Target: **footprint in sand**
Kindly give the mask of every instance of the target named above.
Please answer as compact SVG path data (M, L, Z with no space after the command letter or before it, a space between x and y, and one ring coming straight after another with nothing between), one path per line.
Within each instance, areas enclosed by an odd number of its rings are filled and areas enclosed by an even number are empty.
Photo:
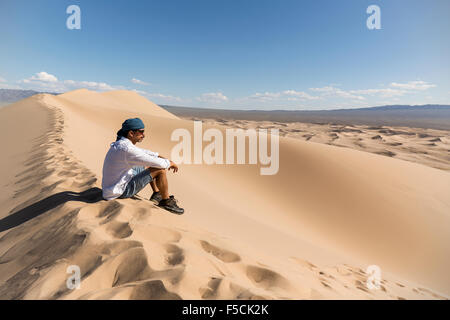
M448 300L448 299L440 295L435 293L430 290L423 288L416 288L423 293L424 292L434 297L434 298L444 300Z
M52 184L42 188L40 192L41 194L45 194L50 192L52 191L61 184L65 183L64 182L64 180L58 180Z
M240 256L235 253L232 252L212 245L206 241L202 240L200 243L204 251L213 255L220 260L227 263L237 262L240 261Z
M211 277L207 285L199 288L199 292L201 296L202 299L212 299L216 297L218 289L223 279L219 278Z
M322 280L321 281L322 286L323 286L328 289L333 289L329 283L327 283L324 279Z
M78 176L78 173L75 171L68 170L64 170L64 171L59 172L57 176L60 177L73 177Z
M40 181L48 177L54 173L56 169L52 169L42 168L39 166L34 167L23 176L24 177L14 182L16 183L13 184L17 185L25 183L28 184L32 183L35 181ZM15 177L20 177L23 175L18 175Z
M367 293L371 293L370 292L367 288L366 285L359 280L355 280L355 287L358 289L363 291Z
M125 222L112 221L108 223L106 230L109 234L116 238L121 239L123 239L129 237L133 232L133 231L129 225L129 223Z
M178 265L182 263L184 261L184 257L183 250L179 247L177 245L171 244L165 244L165 249L167 253L165 259L167 263L168 264L172 266Z
M348 266L344 265L337 265L335 268L338 274L342 275L343 276L349 276L353 274L353 271Z
M149 210L146 208L138 208L134 214L133 215L133 219L134 217L137 221L144 220L150 216L151 214L150 210Z
M230 292L234 295L234 299L251 300L265 300L268 298L258 295L254 294L253 292L248 289L241 286L230 281L228 287L229 285Z
M168 291L161 280L151 280L139 284L135 286L130 296L130 300L181 300L180 296L174 293Z
M315 271L319 268L310 262L306 260L301 259L296 257L291 257L291 260L295 261L298 264L302 267L307 269L311 271Z
M84 188L91 187L97 180L98 179L94 177L92 178L81 182L77 182L72 185L77 188Z
M246 274L249 279L257 286L262 288L267 289L274 287L287 288L289 287L289 282L284 277L277 273L269 269L249 265L246 269Z
M183 278L185 274L184 272L185 270L185 266L183 265L179 265L172 268L166 269L165 270L153 271L151 273L150 278L155 279L162 279L169 282L170 284L175 285L179 283Z
M125 251L118 256L114 258L114 263L117 267L115 269L113 280L111 286L113 287L121 285L127 283L147 279L150 277L152 271L148 265L147 256L144 249L139 247L135 247Z
M115 256L120 254L132 248L141 248L144 246L141 242L133 240L117 240L113 242L103 245L100 249L100 253L104 255Z
M106 217L104 221L101 222L101 224L105 224L111 220L120 213L120 211L125 207L117 201L109 201L105 203L99 211L97 217L101 218Z
M321 284L324 287L328 289L333 289L329 279L336 281L335 277L319 269L317 266L306 260L301 259L296 257L291 257L291 260L295 261L297 264L306 269L314 273L318 280Z

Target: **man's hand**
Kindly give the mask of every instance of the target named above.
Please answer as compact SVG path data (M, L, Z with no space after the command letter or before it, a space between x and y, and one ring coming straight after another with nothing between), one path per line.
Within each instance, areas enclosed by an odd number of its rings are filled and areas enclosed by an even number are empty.
M168 169L170 172L170 169L173 169L174 174L175 173L178 171L178 167L173 161L169 160L170 161L170 165Z

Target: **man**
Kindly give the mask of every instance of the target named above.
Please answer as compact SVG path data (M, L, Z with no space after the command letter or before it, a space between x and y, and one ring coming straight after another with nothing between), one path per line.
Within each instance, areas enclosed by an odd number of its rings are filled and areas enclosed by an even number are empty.
M185 210L177 206L177 202L173 196L169 196L168 185L166 171L172 169L174 173L178 171L178 166L170 160L162 157L158 153L139 148L135 144L142 141L145 137L144 132L144 123L138 118L124 120L121 128L117 133L117 138L116 142L112 143L104 161L103 170L102 190L104 199L109 200L120 198L129 198L135 195L149 183L153 189L153 193L150 199L156 203L161 207L175 214L183 214Z

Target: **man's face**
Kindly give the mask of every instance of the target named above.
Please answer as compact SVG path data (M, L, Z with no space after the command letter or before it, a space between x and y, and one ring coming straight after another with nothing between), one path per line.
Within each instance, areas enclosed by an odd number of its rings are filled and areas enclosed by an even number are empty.
M133 144L136 144L138 142L143 142L141 141L145 138L144 129L139 129L141 130L134 130L129 132L129 138Z

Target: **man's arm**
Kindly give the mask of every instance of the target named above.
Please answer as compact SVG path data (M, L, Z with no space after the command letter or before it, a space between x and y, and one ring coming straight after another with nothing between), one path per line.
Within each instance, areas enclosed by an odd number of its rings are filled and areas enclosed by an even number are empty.
M158 158L166 159L170 161L170 165L168 169L170 172L170 169L173 169L174 174L175 173L177 172L179 168L178 168L177 164L176 164L172 161L171 160L166 158L159 155L158 154Z
M147 166L157 168L167 169L171 167L171 161L167 159L158 157L160 156L155 156L153 152L151 154L145 151L149 150L142 149L134 146L127 149L126 155L126 160L130 165L139 166Z
M175 174L179 170L178 166L172 161L159 155L157 152L152 152L152 151L133 146L127 154L127 161L131 164L139 165L143 165L149 167L168 169L168 170L172 169Z
M137 147L135 148L138 148L144 152L152 156L164 159L169 159L165 157L164 157L160 155L159 154L158 152L154 152L150 150L145 149Z
M159 153L158 152L154 152L146 149L138 148L147 154L155 157L159 157Z

